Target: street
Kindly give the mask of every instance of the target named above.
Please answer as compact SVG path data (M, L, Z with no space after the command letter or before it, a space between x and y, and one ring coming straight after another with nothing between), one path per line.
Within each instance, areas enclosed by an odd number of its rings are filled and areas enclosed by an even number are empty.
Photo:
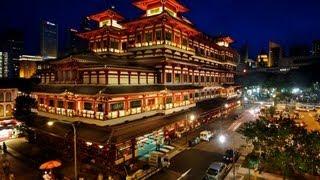
M171 165L169 169L164 170L150 178L155 180L158 179L177 179L184 173L188 172L183 179L191 179L189 180L201 179L204 177L206 170L211 163L217 161L222 161L225 150L233 147L237 150L241 145L245 144L245 140L236 131L244 122L251 121L256 119L255 115L253 115L250 110L244 111L240 119L236 120L233 120L230 118L221 119L212 123L208 126L208 130L215 131L216 136L213 137L210 142L202 142L194 147L188 148L171 159ZM225 144L218 143L217 137L220 133L226 135L227 139ZM231 113L230 117L235 113Z

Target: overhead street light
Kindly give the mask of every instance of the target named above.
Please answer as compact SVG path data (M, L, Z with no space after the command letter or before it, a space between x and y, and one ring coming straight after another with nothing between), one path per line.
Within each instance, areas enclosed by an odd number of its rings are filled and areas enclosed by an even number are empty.
M63 124L67 124L72 126L73 130L73 132L74 138L73 136L74 144L74 178L77 180L78 178L77 161L77 139L76 124L77 122L60 121L56 121ZM51 127L55 124L55 121L48 121L47 124L50 128Z

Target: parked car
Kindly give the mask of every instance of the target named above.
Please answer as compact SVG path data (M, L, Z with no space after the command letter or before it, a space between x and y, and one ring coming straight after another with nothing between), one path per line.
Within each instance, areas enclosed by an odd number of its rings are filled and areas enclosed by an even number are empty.
M240 155L239 152L235 151L231 149L230 149L226 150L226 151L223 157L224 161L224 162L228 163L232 163L233 162L233 158L234 156L234 161L237 161Z
M219 162L215 162L213 163L209 166L209 167L206 172L206 179L210 180L212 179L216 180L220 180L220 179L222 180L225 175L227 167L225 163Z
M200 140L207 141L211 141L209 140L213 137L213 133L210 131L203 131L201 132L200 133Z
M200 138L198 137L196 137L188 141L189 147L192 147L200 143Z

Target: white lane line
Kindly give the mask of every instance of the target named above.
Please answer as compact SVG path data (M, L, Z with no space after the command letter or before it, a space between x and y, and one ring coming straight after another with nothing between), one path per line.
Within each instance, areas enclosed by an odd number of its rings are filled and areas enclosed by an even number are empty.
M191 168L188 170L180 176L177 180L180 180L186 176L191 170Z

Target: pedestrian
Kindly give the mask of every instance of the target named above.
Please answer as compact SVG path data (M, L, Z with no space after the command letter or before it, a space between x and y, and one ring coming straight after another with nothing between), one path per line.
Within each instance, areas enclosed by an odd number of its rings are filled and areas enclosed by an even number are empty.
M5 142L4 141L2 147L3 145L3 152L6 153L7 153L7 146Z

